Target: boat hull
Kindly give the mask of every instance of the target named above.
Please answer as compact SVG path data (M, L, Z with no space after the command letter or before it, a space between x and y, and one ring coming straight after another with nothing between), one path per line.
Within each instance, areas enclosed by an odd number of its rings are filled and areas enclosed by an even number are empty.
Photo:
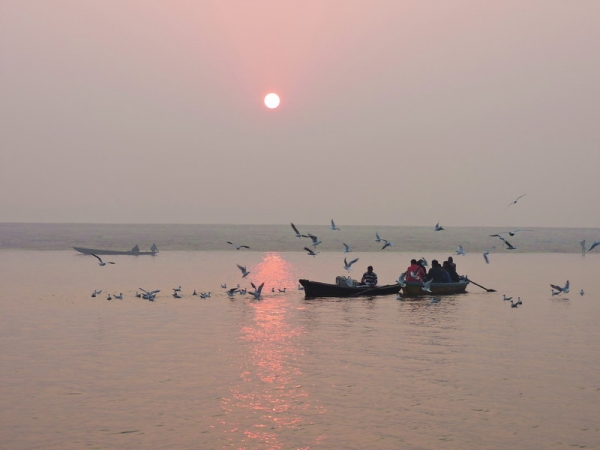
M404 296L411 297L431 295L445 295L463 293L465 292L469 282L468 280L461 280L460 282L448 283L431 283L430 288L431 292L427 292L422 290L423 283L419 282L405 282L405 284L402 288Z
M335 284L322 283L308 280L300 279L299 282L304 288L306 299L325 297L352 298L357 297L367 297L398 294L400 288L399 284L373 287L346 287Z
M77 251L84 254L107 255L133 255L137 256L142 255L155 255L159 252L144 252L140 251L136 252L130 250L128 251L106 250L98 249L94 249L78 247L72 247Z

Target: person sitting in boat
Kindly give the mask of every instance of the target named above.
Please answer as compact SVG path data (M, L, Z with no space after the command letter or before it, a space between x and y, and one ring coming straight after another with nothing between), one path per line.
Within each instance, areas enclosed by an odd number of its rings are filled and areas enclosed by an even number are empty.
M453 257L451 256L449 256L447 261L454 270L455 272L457 269L456 263L453 261Z
M140 249L138 245L136 244L132 249L131 251L134 253L139 253Z
M158 252L158 248L157 248L156 244L152 244L151 248L151 252L155 252L156 253Z
M361 285L365 285L373 287L373 286L377 285L378 279L376 273L373 272L373 268L372 266L368 266L367 271L363 275L360 283Z
M450 276L446 270L444 270L437 260L432 260L431 264L432 266L427 275L427 281L432 280L433 283L450 283L451 281Z
M424 280L426 276L426 273L422 266L418 264L417 259L411 259L411 264L405 272L406 276L405 280L411 282L420 282Z
M449 261L444 261L442 268L449 274L452 283L453 282L459 282L460 278L455 269L452 265L452 263L448 260Z

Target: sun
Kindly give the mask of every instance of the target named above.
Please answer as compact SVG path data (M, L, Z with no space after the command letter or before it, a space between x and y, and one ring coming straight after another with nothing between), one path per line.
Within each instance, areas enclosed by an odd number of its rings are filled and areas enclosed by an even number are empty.
M265 104L268 108L273 109L278 107L280 103L280 99L278 95L274 93L269 93L269 94L265 96L264 101Z

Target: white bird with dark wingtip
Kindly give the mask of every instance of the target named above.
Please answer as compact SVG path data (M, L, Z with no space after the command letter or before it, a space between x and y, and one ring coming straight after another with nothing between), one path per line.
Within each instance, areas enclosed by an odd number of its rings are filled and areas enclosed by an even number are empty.
M419 263L420 261L423 267L427 267L429 266L428 261L424 258L426 257L422 257L419 259Z
M351 269L351 266L359 260L359 258L357 258L348 262L346 258L344 258L344 269L348 271L352 270Z
M242 273L242 278L244 278L251 273L249 271L248 272L245 266L240 266L242 265L237 264L237 266L240 270Z
M379 235L377 231L375 233L375 242L380 243L382 240Z
M458 245L457 249L456 254L459 255L465 256L466 254L466 253L461 245Z
M407 284L405 282L406 274L407 273L401 273L397 281L397 285L398 284L402 287L403 287Z
M329 228L331 230L335 230L339 231L340 230L336 225L333 219L331 219L331 224Z
M107 264L116 264L113 262L108 262L110 261L105 262L98 256L96 254L90 253L90 254L99 260L99 266L105 266Z
M349 246L345 243L343 243L344 247L344 251L342 252L347 253L348 253L352 251Z
M311 249L307 247L304 247L304 250L306 250L310 256L315 256L319 253L321 252L316 252Z
M103 292L101 291L103 290L96 291L98 290L94 290L91 296L91 297L95 297Z
M510 203L509 204L505 209L507 209L512 205L517 203L519 199L520 199L526 195L527 194L524 194L520 196Z
M296 237L300 238L304 237L299 231L296 226L292 223L291 222L291 226L296 234Z
M439 222L435 225L434 230L435 232L444 230L444 228L443 227L439 225Z
M496 236L502 241L503 241L504 245L506 246L507 250L515 250L518 248L516 247L515 247L509 242L504 238L500 236Z
M228 241L227 242L227 243L232 245L237 249L235 250L240 250L242 248L250 249L250 247L246 245L239 245L232 243L234 242Z
M494 246L491 247L482 253L486 263L489 264L489 258L488 256L491 250L497 248Z
M600 245L600 241L594 241L587 251L591 251L592 250L599 245Z
M118 299L122 300L123 298L123 294L121 293L118 295L115 294L112 296L116 299Z
M232 298L237 291L238 293L238 288L231 288L226 292L229 297Z
M154 301L156 294L160 292L160 290L147 291L141 288L138 288L144 293L142 296L143 299L146 299L150 301Z
M516 230L512 230L500 232L492 235L488 235L491 237L499 237L503 234L507 234L512 237L516 235L517 234L515 233L528 231L529 232L533 230L523 229L514 229Z
M430 287L433 280L432 278L431 280L424 282L423 281L423 285L421 289L426 292L432 293Z
M257 287L252 282L251 284L255 291L249 293L252 295L253 295L255 300L259 300L260 298L262 289L264 285L264 281L262 284Z
M392 245L394 244L390 241L383 239L384 244L381 249L382 250L386 249L388 247L394 246Z
M564 287L557 286L559 285L550 284L552 288L559 292L560 293L569 293L569 286L570 284L568 279Z
M173 294L172 294L174 298L182 298L182 297L179 293L179 291L175 290L174 290Z
M317 237L318 236L313 235L310 233L309 233L305 236L312 240L312 244L316 249L317 245L318 245L322 243Z
M440 299L435 297L431 297L430 300L430 301L432 304L439 303L440 301Z

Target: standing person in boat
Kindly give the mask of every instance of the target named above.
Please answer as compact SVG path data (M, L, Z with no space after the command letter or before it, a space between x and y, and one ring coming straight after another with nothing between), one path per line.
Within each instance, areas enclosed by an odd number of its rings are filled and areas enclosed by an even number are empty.
M455 269L452 265L452 263L448 260L449 261L444 261L442 268L449 274L451 281L452 282L459 282L460 278Z
M151 247L151 252L155 252L156 253L158 252L158 248L157 248L156 244L153 243Z
M417 263L416 259L411 259L411 264L405 272L406 276L406 281L413 282L420 282L424 280L426 276L426 273L422 266Z
M437 260L432 260L431 264L432 266L427 275L427 281L432 280L433 283L447 283L451 282L450 276L447 271L444 270Z
M378 277L377 277L376 273L373 272L373 268L372 266L368 266L367 270L368 271L363 274L360 284L362 285L366 285L372 287L376 286L378 281Z

